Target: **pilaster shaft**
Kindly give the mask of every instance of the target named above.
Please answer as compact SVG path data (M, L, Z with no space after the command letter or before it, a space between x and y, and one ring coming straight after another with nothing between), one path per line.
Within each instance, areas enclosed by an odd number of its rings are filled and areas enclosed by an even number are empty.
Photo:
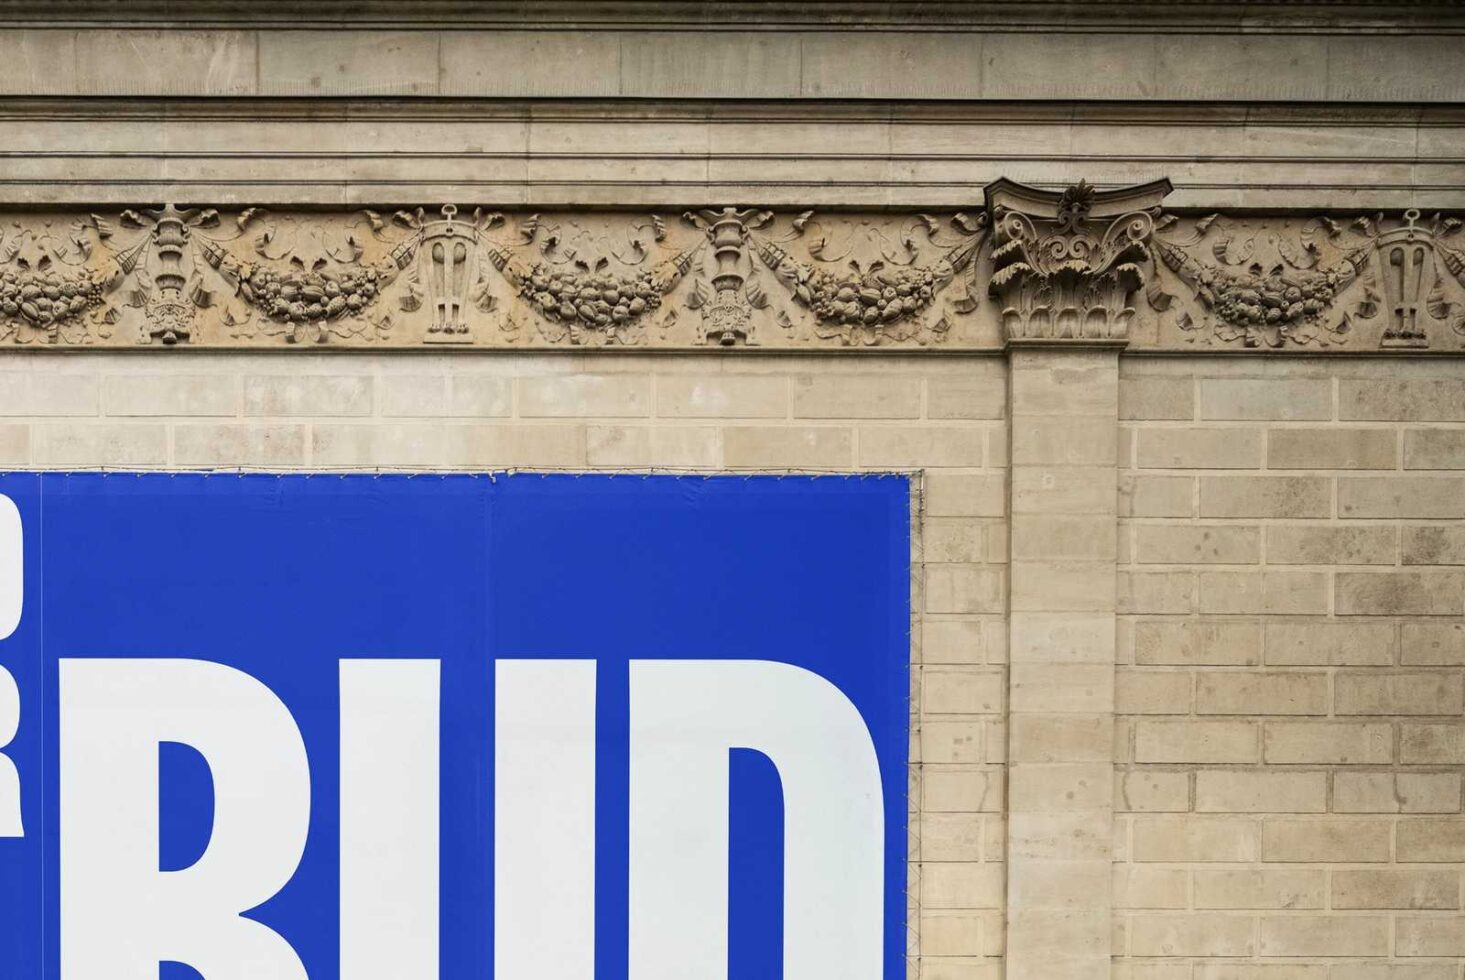
M1116 585L1117 404L1118 352L1112 349L1018 348L1011 352L1011 554L1009 714L1008 979L1017 980L1107 980L1110 968L1112 817Z

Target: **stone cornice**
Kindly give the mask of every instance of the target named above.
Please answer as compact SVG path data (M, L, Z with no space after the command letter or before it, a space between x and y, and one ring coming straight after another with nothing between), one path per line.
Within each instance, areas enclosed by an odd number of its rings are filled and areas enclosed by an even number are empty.
M124 4L99 0L8 0L0 5L0 24L63 26L329 28L343 25L371 29L439 28L592 30L603 29L709 30L961 30L1210 31L1229 33L1240 29L1303 32L1364 28L1389 31L1465 30L1465 16L1456 3L1400 0L1027 0L939 0L935 2L891 2L887 0L841 0L809 4L774 0L736 0L712 4L693 0L417 0L319 0L306 6L281 0L131 0Z
M899 212L727 206L692 209L539 211L462 206L314 211L143 205L126 209L11 212L0 217L0 347L11 349L354 349L446 350L563 348L979 351L1026 343L1119 344L1148 351L1465 352L1465 236L1457 216L1419 213L1281 215L1169 213L1162 209L1169 181L1098 191L1084 183L1050 191L1003 179L988 186L985 205L964 211Z

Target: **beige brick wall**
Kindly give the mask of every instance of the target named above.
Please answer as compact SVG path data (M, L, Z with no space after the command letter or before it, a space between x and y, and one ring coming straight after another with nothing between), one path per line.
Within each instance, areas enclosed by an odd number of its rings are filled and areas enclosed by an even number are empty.
M743 355L400 355L314 354L252 355L181 352L145 355L13 355L0 361L0 466L16 468L490 469L838 470L921 471L923 490L916 547L911 790L910 946L924 980L998 978L1004 934L1006 629L1007 367L1003 358L972 356L807 357Z
M1461 777L1465 756L1465 530L1465 375L1458 361L1228 358L1126 359L1121 362L1120 622L1118 651L1114 883L1116 976L1138 980L1460 980L1465 954L1461 891L1465 846Z

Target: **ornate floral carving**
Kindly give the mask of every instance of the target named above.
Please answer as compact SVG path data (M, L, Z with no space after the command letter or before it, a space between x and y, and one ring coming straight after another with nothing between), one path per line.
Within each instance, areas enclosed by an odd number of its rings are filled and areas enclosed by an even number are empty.
M246 338L260 334L282 338L290 343L324 342L332 336L369 338L375 333L366 317L396 273L395 265L385 259L374 264L361 263L362 247L354 235L347 234L342 241L327 244L314 229L302 228L297 221L273 221L263 209L253 208L240 213L234 223L237 233L231 238L198 236L200 252L207 265L216 270L243 305L239 310L226 310L223 318L235 337ZM256 225L263 225L253 241L254 257L242 257L229 247ZM199 296L207 302L212 302L206 293Z
M1465 259L1459 218L1404 212L1351 218L1159 213L1166 181L1131 188L1042 190L1003 180L988 187L988 208L972 213L809 212L721 206L688 212L678 221L614 211L508 213L451 204L386 212L228 210L168 205L103 214L16 211L0 228L0 342L118 347L139 345L330 346L455 344L486 347L759 345L784 349L882 345L903 350L937 343L961 350L994 349L1006 343L1122 343L1165 350L1206 343L1266 349L1308 346L1332 349L1465 348ZM1143 289L1150 302L1136 310L1135 293Z
M1459 229L1459 221L1437 216L1430 227L1419 225L1419 212L1410 210L1397 221L1378 215L1343 223L1325 216L1308 220L1298 228L1272 218L1246 223L1213 214L1193 221L1182 232L1176 229L1185 223L1170 217L1154 244L1161 263L1194 297L1196 308L1180 307L1173 322L1189 339L1261 347L1357 345L1360 333L1375 337L1380 348L1423 348L1429 346L1429 323L1449 320L1453 308L1437 266L1449 267L1449 249L1439 240ZM1157 283L1148 294L1155 309L1167 312L1176 298Z
M618 272L612 270L612 258L603 252L580 258L581 248L564 245L560 235L553 232L544 233L538 215L529 217L522 227L523 247L537 244L542 258L530 262L520 257L519 248L505 243L485 243L487 258L541 319L549 325L543 332L551 339L566 339L578 345L597 337L607 343L633 342L648 317L661 307L663 296L670 292L687 272L695 247L680 251L651 267ZM639 265L650 256L639 238L631 238L628 250L614 257L621 267ZM661 219L652 215L655 240L659 243L666 240ZM610 252L609 244L598 240L593 245Z
M1168 180L1101 193L1082 181L1056 194L1002 179L988 186L987 197L994 230L993 270L988 292L1002 303L1003 334L1008 341L1127 341L1135 311L1130 300L1145 280L1150 257L1148 246L1160 200L1171 190Z
M65 236L55 231L49 223L33 229L16 224L8 233L0 229L0 338L19 342L84 343L94 330L105 335L109 322L106 295L116 287L121 275L115 267L110 271L87 266L94 245L87 221L77 221Z
M895 242L869 226L846 230L842 245L833 245L826 229L815 235L812 213L804 213L791 224L796 235L811 237L806 250L819 264L798 261L780 244L764 238L756 239L756 249L764 264L789 288L798 303L811 311L816 321L815 333L822 338L838 338L847 344L873 344L919 336L924 328L935 338L944 334L948 325L945 317L926 322L937 296L963 273L975 273L975 257L984 242L988 216L957 214L949 222L958 234L955 239L944 236L942 223L930 215L917 215L908 221ZM955 301L955 310L968 313L976 306L970 291Z

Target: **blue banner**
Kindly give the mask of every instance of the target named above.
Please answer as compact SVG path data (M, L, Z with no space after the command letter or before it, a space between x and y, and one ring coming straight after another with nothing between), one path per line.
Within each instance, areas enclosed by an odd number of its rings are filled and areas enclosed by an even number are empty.
M0 476L0 599L0 756L0 976L52 980L489 980L803 980L904 978L909 648L909 484L903 477L421 476L87 474Z

